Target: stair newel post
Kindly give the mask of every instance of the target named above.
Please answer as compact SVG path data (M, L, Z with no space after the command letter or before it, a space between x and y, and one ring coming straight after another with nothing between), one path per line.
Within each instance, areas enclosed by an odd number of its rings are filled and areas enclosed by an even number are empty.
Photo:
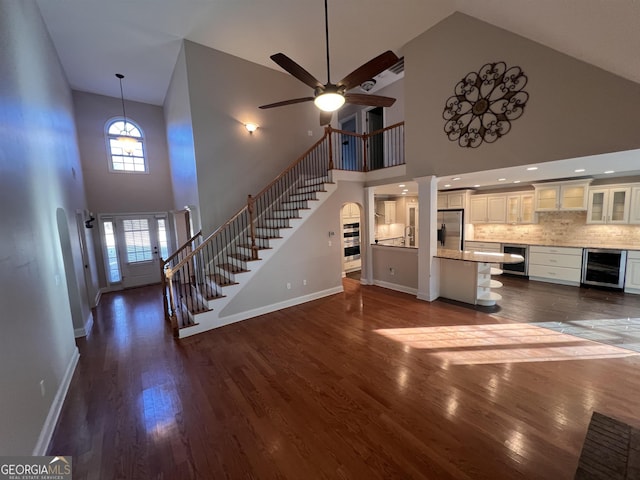
M173 275L167 275L168 280L169 294L169 313L170 317L171 325L175 336L178 336L178 324L175 303L173 281Z
M168 301L169 301L167 293L167 280L165 270L164 268L165 262L161 257L159 260L160 265L161 281L163 301L163 307L166 320L170 320L169 312L169 308Z
M258 249L256 243L255 225L254 218L254 200L251 194L249 194L247 203L248 207L249 219L250 234L251 240L251 255L253 260L258 260Z
M334 168L333 163L333 152L332 129L331 125L329 125L325 127L325 135L328 136L328 152L329 162L328 169L331 170Z

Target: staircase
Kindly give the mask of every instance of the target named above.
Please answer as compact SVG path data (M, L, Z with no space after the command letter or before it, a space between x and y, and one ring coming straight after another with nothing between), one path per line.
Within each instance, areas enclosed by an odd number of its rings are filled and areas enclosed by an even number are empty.
M340 148L334 151L333 145L343 146L347 137L358 137L365 143L372 135L384 135L392 139L404 134L402 123L368 135L361 135L327 128L322 138L256 196L248 196L247 205L204 240L199 232L161 264L165 313L177 337L181 338L225 325L249 317L225 316L219 315L247 281L284 245L295 229L307 220L338 187L331 181L331 171L335 169L366 171L366 149L356 163L352 155L347 159L342 157ZM402 156L394 152L393 166L399 164L396 159ZM401 142L387 142L396 144L403 151L403 137Z

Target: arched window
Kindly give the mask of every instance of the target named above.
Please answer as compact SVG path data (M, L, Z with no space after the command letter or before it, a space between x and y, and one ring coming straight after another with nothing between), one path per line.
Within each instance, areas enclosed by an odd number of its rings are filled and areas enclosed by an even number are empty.
M107 128L107 138L110 161L110 170L117 172L133 172L144 173L148 172L143 141L143 136L140 128L128 119L117 119L110 122Z

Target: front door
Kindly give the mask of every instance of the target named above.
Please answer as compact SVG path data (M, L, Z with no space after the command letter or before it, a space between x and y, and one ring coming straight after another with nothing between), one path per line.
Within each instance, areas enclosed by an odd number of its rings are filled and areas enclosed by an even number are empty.
M152 284L161 282L159 259L166 249L167 243L167 216L151 215L129 215L114 217L116 228L115 227L116 246L120 269L122 287L127 288Z

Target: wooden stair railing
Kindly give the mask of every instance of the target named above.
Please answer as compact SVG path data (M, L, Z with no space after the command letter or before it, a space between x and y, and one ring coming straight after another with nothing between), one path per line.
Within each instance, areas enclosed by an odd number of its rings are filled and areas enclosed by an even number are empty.
M259 260L259 250L269 247L269 239L279 237L279 229L289 228L289 219L298 217L299 211L308 208L308 203L328 180L329 170L334 169L357 171L366 171L375 169L367 165L367 150L371 150L371 139L381 138L384 145L388 145L384 153L384 164L375 167L400 165L404 163L404 122L367 134L359 134L326 127L323 137L310 148L255 196L248 195L247 204L203 241L200 232L190 239L167 260L161 261L162 280L166 316L173 328L176 335L179 329L195 324L195 315L210 309L208 300L223 297L223 287L235 284L237 275L248 270L248 262ZM361 144L354 156L343 150L344 142L353 139Z

